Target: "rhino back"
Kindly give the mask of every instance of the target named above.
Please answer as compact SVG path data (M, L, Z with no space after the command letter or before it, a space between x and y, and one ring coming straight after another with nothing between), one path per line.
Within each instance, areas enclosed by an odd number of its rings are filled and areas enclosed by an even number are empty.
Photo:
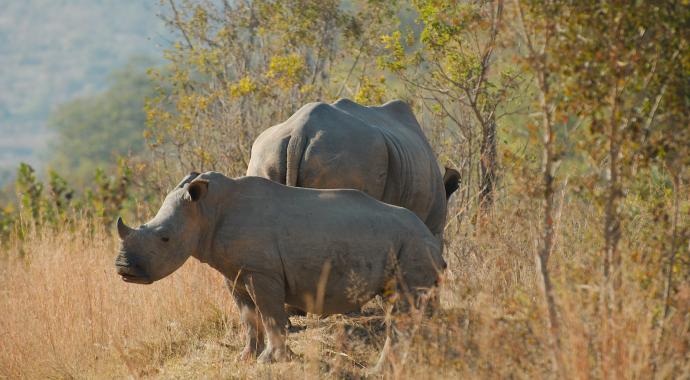
M386 145L381 135L360 120L324 103L310 103L299 110L284 123L270 128L260 135L253 147L247 175L264 177L287 185L287 170L289 166L295 166L299 168L295 186L324 189L348 188L363 191L379 200L383 194L388 164ZM297 155L291 157L287 148L291 140L303 141Z
M250 160L246 175L251 176L257 176L269 179L284 184L286 179L286 161L287 147L292 131L289 125L283 123L270 127L259 135L253 144L251 151Z
M391 258L400 256L401 249L406 241L423 241L433 238L424 224L411 211L380 202L361 192L353 190L316 190L285 187L257 177L245 177L241 194L252 194L238 200L236 214L243 215L241 226L235 224L224 227L235 231L227 232L228 236L240 231L242 236L218 245L245 249L248 254L231 253L238 266L253 271L276 271L277 265L281 266L286 285L287 303L307 310L314 305L314 299L319 282L326 278L325 296L322 313L339 313L357 310L360 305L383 288Z
M334 106L361 120L371 128L378 130L385 141L388 159L387 178L383 196L378 198L384 202L408 208L424 221L434 234L440 234L444 226L447 205L442 176L433 151L411 109L407 104L399 100L391 101L379 107L367 107L342 98Z
M380 106L363 106L348 99L338 99L332 106L361 120L372 127L383 128L404 133L410 132L412 134L431 150L425 136L410 107L404 102L400 100L396 100L390 101Z
M392 101L380 107L366 107L342 98L334 104L312 103L304 106L286 121L265 131L254 144L247 175L261 176L284 184L288 183L288 168L299 168L294 185L304 187L327 189L347 188L360 190L384 202L410 209L427 224L434 234L440 234L444 225L446 210L446 200L442 177L433 152L410 108L402 101ZM294 151L286 149L292 140L304 141L296 156Z

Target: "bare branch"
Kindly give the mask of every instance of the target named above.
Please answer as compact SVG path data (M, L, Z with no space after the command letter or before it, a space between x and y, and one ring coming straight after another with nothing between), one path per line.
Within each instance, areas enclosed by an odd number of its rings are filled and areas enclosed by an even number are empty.
M179 29L182 34L190 50L194 50L193 45L181 20L181 18L175 4L175 0L169 0L169 3L174 15L174 20L173 24Z

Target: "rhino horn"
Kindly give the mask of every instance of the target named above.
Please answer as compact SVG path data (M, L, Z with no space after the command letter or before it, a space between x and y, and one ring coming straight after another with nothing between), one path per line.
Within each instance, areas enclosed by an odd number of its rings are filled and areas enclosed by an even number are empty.
M119 236L123 241L133 230L133 229L125 225L121 217L118 217L117 224L117 228Z

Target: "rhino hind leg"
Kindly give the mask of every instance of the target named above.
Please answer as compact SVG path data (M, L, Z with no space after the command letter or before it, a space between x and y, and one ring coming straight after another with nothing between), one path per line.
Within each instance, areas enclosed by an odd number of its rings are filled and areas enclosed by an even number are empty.
M392 261L394 265L389 269L389 276L384 293L394 294L395 312L407 312L412 305L416 309L422 308L431 313L439 306L438 293L438 286L441 275L446 267L446 262L436 253L436 248L430 247L423 243L411 242L402 246L397 255Z

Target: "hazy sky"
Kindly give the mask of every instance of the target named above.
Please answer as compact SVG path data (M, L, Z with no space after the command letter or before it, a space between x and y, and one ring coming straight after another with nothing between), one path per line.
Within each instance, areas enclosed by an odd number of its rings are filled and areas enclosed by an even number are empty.
M125 64L130 57L140 55L160 59L162 47L168 42L164 25L157 15L160 11L158 0L1 0L0 21L0 171L13 169L22 160L37 165L40 151L49 135L44 126L49 113L56 105L78 96L84 96L102 90L109 72Z

